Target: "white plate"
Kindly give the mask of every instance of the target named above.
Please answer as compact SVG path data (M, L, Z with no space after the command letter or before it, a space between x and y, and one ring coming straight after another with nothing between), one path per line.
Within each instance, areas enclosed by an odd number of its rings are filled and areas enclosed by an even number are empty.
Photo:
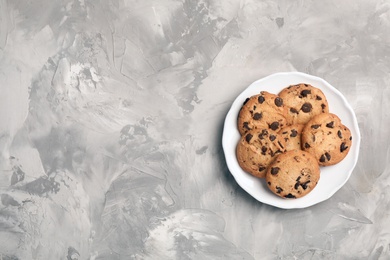
M324 80L320 78L302 73L296 72L289 72L285 73L276 73L254 82L237 97L233 103L226 117L224 127L222 141L224 151L227 164L230 171L239 185L252 196L259 201L276 207L288 209L295 208L303 208L308 207L328 199L346 183L350 176L358 160L360 141L360 134L355 114L345 98L339 91ZM290 85L299 83L308 83L322 90L327 98L330 112L339 116L343 124L350 128L353 139L351 148L346 158L339 163L333 166L321 167L321 175L318 183L314 190L304 197L296 199L284 199L277 196L270 191L267 186L264 179L257 178L242 170L238 163L236 155L236 146L240 138L240 135L237 128L237 117L240 109L246 98L259 93L264 90L277 95L284 88Z

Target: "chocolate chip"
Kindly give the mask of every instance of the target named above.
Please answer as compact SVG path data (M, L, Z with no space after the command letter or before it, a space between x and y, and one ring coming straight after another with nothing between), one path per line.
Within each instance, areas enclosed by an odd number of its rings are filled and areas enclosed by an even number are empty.
M275 98L274 102L277 107L281 107L283 104L283 99L279 97Z
M302 176L297 176L299 177L295 180L298 182L300 181L301 177Z
M264 129L263 129L261 133L260 133L258 137L260 138L258 139L264 139L264 136L267 135L268 135L268 131Z
M262 145L261 151L262 149L262 154L265 155L267 150L267 147L263 146Z
M288 138L284 138L284 139L286 143L289 139Z
M276 186L276 193L278 193L278 194L282 192L284 190L280 187Z
M260 172L265 170L267 168L263 166L260 166L259 169Z
M324 161L325 163L325 155L321 155L320 160L319 161L323 163Z
M282 132L282 134L287 134L288 132L289 131L286 131Z
M268 185L271 185L271 182L267 182Z
M340 130L338 130L337 134L340 139L342 139L342 134Z
M352 136L350 136L349 140L352 140Z
M294 189L298 189L300 185L300 182L296 182L294 186Z
M306 148L310 148L311 146L307 143L305 143L304 146Z
M276 136L274 135L270 135L269 139L272 141L274 141L276 138Z
M286 195L285 194L285 198L297 198L295 196L290 193Z
M255 104L253 107L253 110L257 110L255 109L257 108Z
M329 122L327 125L326 123L326 127L331 128L335 127L334 126L334 121Z
M316 129L317 129L322 125L318 124L314 124L316 125L311 125L311 128Z
M316 98L316 100L322 100L322 98L321 97L317 95Z
M271 129L275 131L276 130L278 129L279 125L279 123L275 121L276 122L273 122L270 126Z
M309 103L304 103L301 108L301 110L305 113L309 113L312 109L312 105Z
M251 98L246 98L246 99L243 104L244 106L250 99Z
M312 140L314 143L316 139L315 135L312 135Z
M278 141L279 146L283 149L284 148L282 144L281 145L280 141Z
M298 111L294 108L290 108L290 112L293 113L298 114Z
M260 113L255 113L253 117L254 120L260 120L262 118L262 114Z
M297 131L294 129L292 129L291 132L290 137L296 137L297 135Z
M328 161L331 159L331 155L327 152L326 151L325 155Z
M247 134L245 138L248 143L249 143L253 136L252 134Z
M271 174L274 175L275 175L279 172L280 168L278 167L272 167L271 170Z
M310 180L306 181L305 183L301 183L301 187L305 190L307 189L307 186L310 182Z
M311 90L310 90L304 89L306 90L302 90L300 93L301 96L303 97L307 97L308 94L311 94Z
M348 145L347 147L345 142L343 142L340 146L340 152L342 152L346 150L347 148L348 150Z
M277 154L282 153L282 151L278 149L279 150L275 151L276 152L272 154L272 157Z
M325 104L321 104L321 108L324 110L326 107L326 105Z
M258 98L258 101L261 105L265 100L265 98L264 97L260 95Z
M248 124L250 123L248 122L244 122L243 125L243 127L247 129L248 130L250 130L250 128Z

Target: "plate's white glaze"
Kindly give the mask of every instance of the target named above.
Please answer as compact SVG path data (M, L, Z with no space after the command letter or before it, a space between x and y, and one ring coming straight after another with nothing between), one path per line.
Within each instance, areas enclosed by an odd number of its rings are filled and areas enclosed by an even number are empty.
M286 73L276 73L261 79L253 83L239 95L233 103L226 117L224 127L222 141L224 151L227 164L230 171L239 185L252 196L259 201L276 207L288 209L293 208L304 208L321 202L329 198L345 184L349 178L358 160L360 141L360 134L355 114L345 98L339 91L324 80L320 78L302 73L296 72L288 72ZM327 98L330 112L339 116L341 120L351 131L353 137L352 144L350 151L346 158L336 165L325 167L321 167L321 174L320 179L315 189L307 195L298 199L283 199L273 194L266 185L265 180L256 178L242 170L239 165L236 156L236 146L240 138L240 135L237 129L237 117L240 109L246 98L256 94L263 90L276 94L291 84L306 83L311 84L321 89Z

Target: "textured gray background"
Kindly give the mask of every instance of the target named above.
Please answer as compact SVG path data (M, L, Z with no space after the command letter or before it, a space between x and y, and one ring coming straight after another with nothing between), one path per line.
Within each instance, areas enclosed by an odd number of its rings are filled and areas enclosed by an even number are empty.
M0 259L390 259L390 163L389 135L390 115L390 2L386 0L308 1L203 0L105 1L0 0ZM362 136L359 162L347 184L327 201L303 210L282 210L257 202L239 187L227 169L221 145L223 119L235 97L252 82L269 74L282 71L301 71L324 78L344 94L356 112Z

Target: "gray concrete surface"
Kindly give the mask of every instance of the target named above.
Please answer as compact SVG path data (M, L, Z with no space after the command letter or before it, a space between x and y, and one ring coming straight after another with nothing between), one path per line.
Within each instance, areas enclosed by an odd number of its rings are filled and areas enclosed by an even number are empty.
M390 2L365 0L325 1L186 0L108 1L75 0L53 1L48 0L26 1L1 0L0 8L0 259L389 259L390 229L390 151L389 147L390 101ZM221 145L223 120L234 98L253 81L273 73L283 71L299 71L322 77L343 93L352 106L358 118L362 139L359 161L349 181L329 200L309 208L297 210L281 210L256 201L238 186L227 169Z

